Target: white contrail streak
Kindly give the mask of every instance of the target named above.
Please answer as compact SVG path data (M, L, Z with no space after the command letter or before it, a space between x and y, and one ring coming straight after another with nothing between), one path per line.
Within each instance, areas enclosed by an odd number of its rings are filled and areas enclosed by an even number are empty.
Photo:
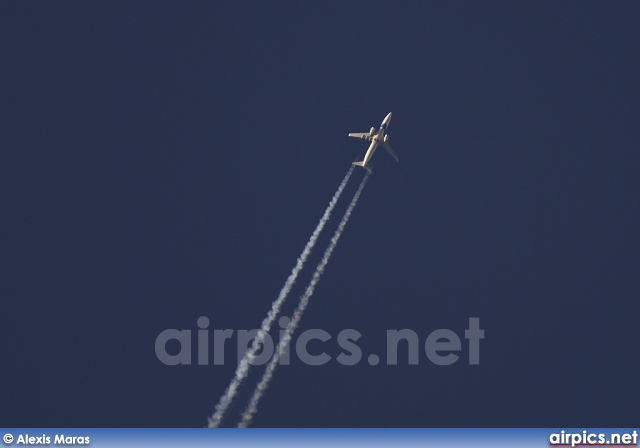
M250 424L257 410L259 402L269 385L280 359L285 353L289 344L293 334L297 327L319 280L331 256L368 179L369 174L366 174L347 209L326 250L321 261L318 265L308 286L301 298L297 308L278 345L273 357L267 367L260 382L257 386L248 406L242 415L241 420L237 427L245 428Z
M348 171L335 193L317 226L298 259L296 264L281 290L278 297L273 303L271 308L252 342L251 346L239 363L233 378L219 402L216 406L214 414L208 420L208 428L215 428L220 425L241 384L246 377L251 364L255 357L279 312L281 307L289 293L313 248L320 234L327 222L353 171L353 165Z

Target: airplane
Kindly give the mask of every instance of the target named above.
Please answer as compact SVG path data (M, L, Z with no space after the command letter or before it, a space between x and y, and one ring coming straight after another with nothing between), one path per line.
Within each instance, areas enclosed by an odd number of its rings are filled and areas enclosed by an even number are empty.
M353 162L353 165L359 166L367 170L372 175L372 170L369 163L378 145L381 144L397 162L399 159L388 143L389 136L386 131L391 119L392 113L389 113L384 119L380 127L377 131L374 127L371 128L369 133L349 133L347 136L369 140L371 143L362 162Z

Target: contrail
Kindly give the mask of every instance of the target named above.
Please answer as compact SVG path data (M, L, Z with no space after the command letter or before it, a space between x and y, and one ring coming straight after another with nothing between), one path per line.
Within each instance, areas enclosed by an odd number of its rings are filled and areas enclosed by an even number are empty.
M325 252L322 259L318 265L308 286L301 298L297 308L278 345L273 357L267 367L260 382L257 386L248 406L242 415L241 420L237 427L245 428L250 424L257 410L258 405L272 378L281 357L285 354L286 350L312 295L317 284L346 225L368 179L369 175L368 172L363 179L351 202L348 207Z
M214 414L208 420L208 428L217 428L221 423L241 384L246 377L251 363L255 357L279 312L281 307L294 284L299 273L302 269L320 234L327 222L355 167L351 166L335 193L312 235L303 250L280 292L278 297L273 303L271 308L252 342L251 346L239 363L233 378L219 402L216 406Z

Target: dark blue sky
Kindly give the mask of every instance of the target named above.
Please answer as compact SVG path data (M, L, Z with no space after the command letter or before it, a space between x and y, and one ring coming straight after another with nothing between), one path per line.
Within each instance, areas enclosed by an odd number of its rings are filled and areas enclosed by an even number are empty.
M457 363L447 367L431 365L421 350L420 365L409 367L401 349L400 365L306 366L298 362L279 369L254 421L256 426L626 426L637 424L640 267L639 209L640 173L640 3L628 1L502 2L138 2L3 2L1 6L0 190L2 209L2 367L0 422L6 426L204 426L234 372L233 349L225 366L164 366L153 353L156 336L167 328L196 330L198 316L210 317L210 330L257 328L351 162L366 149L366 142L346 138L348 132L365 132L391 111L390 140L401 162L378 152L375 169L299 328L322 328L334 336L344 328L358 329L364 354L384 354L386 329L413 329L423 342L434 329L447 328L462 336L470 317L479 317L485 333L479 366L468 366L466 344ZM334 216L285 308L290 313L338 221ZM227 424L233 424L260 373L254 369ZM356 171L335 214L340 215L363 173ZM334 342L309 346L334 356L341 352Z

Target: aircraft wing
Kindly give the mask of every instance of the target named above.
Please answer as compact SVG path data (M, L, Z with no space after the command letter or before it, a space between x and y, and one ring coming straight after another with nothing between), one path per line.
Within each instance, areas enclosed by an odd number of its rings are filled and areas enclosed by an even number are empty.
M382 144L383 146L396 161L397 162L398 162L398 158L397 156L388 143L384 142Z
M368 133L349 133L348 136L351 137L360 138L362 139L371 140L371 135Z

